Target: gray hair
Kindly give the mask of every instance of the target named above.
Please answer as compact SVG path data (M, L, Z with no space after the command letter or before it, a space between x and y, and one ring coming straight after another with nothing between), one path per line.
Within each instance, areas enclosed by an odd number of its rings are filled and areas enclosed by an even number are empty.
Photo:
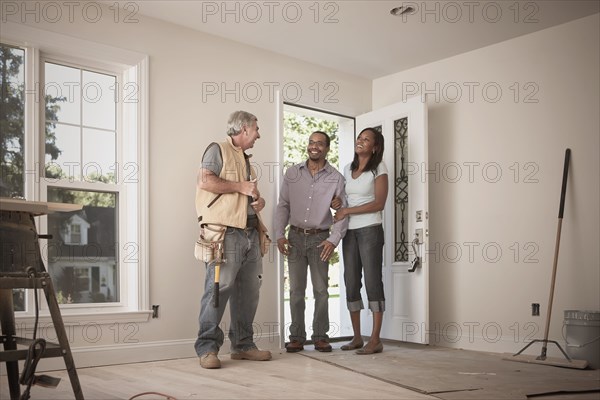
M253 122L257 121L257 117L250 113L243 111L234 111L229 117L227 125L227 132L226 132L228 136L237 136L242 130L244 126L251 126Z

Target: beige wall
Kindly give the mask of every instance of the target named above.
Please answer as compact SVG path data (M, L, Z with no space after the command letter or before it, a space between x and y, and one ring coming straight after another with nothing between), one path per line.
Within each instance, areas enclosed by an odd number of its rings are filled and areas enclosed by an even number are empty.
M36 27L92 41L148 54L150 62L150 199L150 304L160 304L160 318L139 325L134 337L139 343L126 343L133 352L122 353L114 345L122 345L122 337L115 343L113 330L105 325L102 339L95 344L81 339L82 335L76 331L72 346L80 352L102 344L111 355L79 356L78 365L97 363L99 358L111 361L128 360L138 357L149 359L168 358L194 355L192 344L197 332L200 297L203 291L204 269L193 257L193 246L197 233L194 203L196 173L205 147L211 142L224 139L227 116L234 110L243 109L258 115L261 137L254 148L252 160L262 171L259 187L268 204L263 213L270 228L277 196L273 174L281 173L281 168L273 168L273 163L278 161L276 122L276 104L269 88L287 88L288 99L297 103L354 116L369 111L371 106L371 81L335 71L138 15L139 22L134 24L114 23L110 12L106 12L102 20L94 24L81 21L31 24ZM266 338L279 319L278 278L274 256L264 259L264 279L256 322L260 328L257 332ZM279 348L279 329L275 328L277 337L259 339L259 347ZM216 84L220 92L222 85L229 91L223 100L220 95L203 94L203 88L214 90Z
M523 339L542 338L548 305L564 154L568 146L572 151L550 337L560 341L564 309L600 310L599 155L599 18L598 14L586 18L379 79L373 82L373 109L429 91L429 151L430 249L430 329L438 333L430 342L449 346L501 352L517 350L524 346ZM535 302L541 304L541 316L532 318L530 305ZM502 96L496 99L497 88L502 89Z

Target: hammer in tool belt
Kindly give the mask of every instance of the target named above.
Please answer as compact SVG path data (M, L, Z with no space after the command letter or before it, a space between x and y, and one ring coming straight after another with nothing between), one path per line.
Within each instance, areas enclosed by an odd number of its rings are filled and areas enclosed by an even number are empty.
M214 273L214 288L213 295L214 307L217 308L219 307L219 290L220 270L220 266L223 261L226 261L222 259L223 253L223 243L218 243L216 249L215 256L216 256L215 260Z

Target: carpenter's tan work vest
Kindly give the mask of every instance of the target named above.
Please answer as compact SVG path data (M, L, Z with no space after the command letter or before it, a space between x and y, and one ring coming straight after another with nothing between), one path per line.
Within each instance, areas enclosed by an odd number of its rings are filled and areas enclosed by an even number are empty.
M248 196L238 193L217 194L202 190L197 187L195 201L199 224L216 224L229 226L242 229L246 227L247 222L248 200ZM227 137L227 140L218 144L220 148L223 161L223 166L219 178L230 181L248 181L248 171L245 156L243 150L233 144L231 137ZM252 167L250 168L250 175L251 179L256 179L256 173Z

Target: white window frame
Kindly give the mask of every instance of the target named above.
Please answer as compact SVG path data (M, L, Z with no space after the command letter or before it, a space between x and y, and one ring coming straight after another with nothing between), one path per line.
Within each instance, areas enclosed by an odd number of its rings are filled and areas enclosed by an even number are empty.
M148 89L148 55L84 40L8 21L3 23L2 43L25 49L25 179L24 194L26 199L45 201L48 187L44 170L45 116L43 112L43 88L40 84L44 59L88 67L117 73L120 84L120 100L131 93L131 87L138 89L134 102L119 101L118 131L123 132L117 145L118 151L119 172L123 175L123 164L128 163L136 169L136 183L128 183L125 189L121 188L117 207L119 214L119 249L118 253L121 277L120 285L124 288L119 303L74 304L61 306L61 313L65 324L132 322L147 322L151 315L149 296L149 241L148 222L149 218L148 189L148 126L149 112ZM53 183L49 186L78 190L99 190L97 185L82 181ZM27 312L16 312L15 319L28 325L35 318L31 292L27 297ZM47 230L47 217L40 217L37 221L38 228L42 234ZM52 322L47 310L44 306L40 314L40 322ZM112 191L112 185L106 183L106 190ZM122 90L128 84L129 92ZM44 252L44 240L41 245Z

